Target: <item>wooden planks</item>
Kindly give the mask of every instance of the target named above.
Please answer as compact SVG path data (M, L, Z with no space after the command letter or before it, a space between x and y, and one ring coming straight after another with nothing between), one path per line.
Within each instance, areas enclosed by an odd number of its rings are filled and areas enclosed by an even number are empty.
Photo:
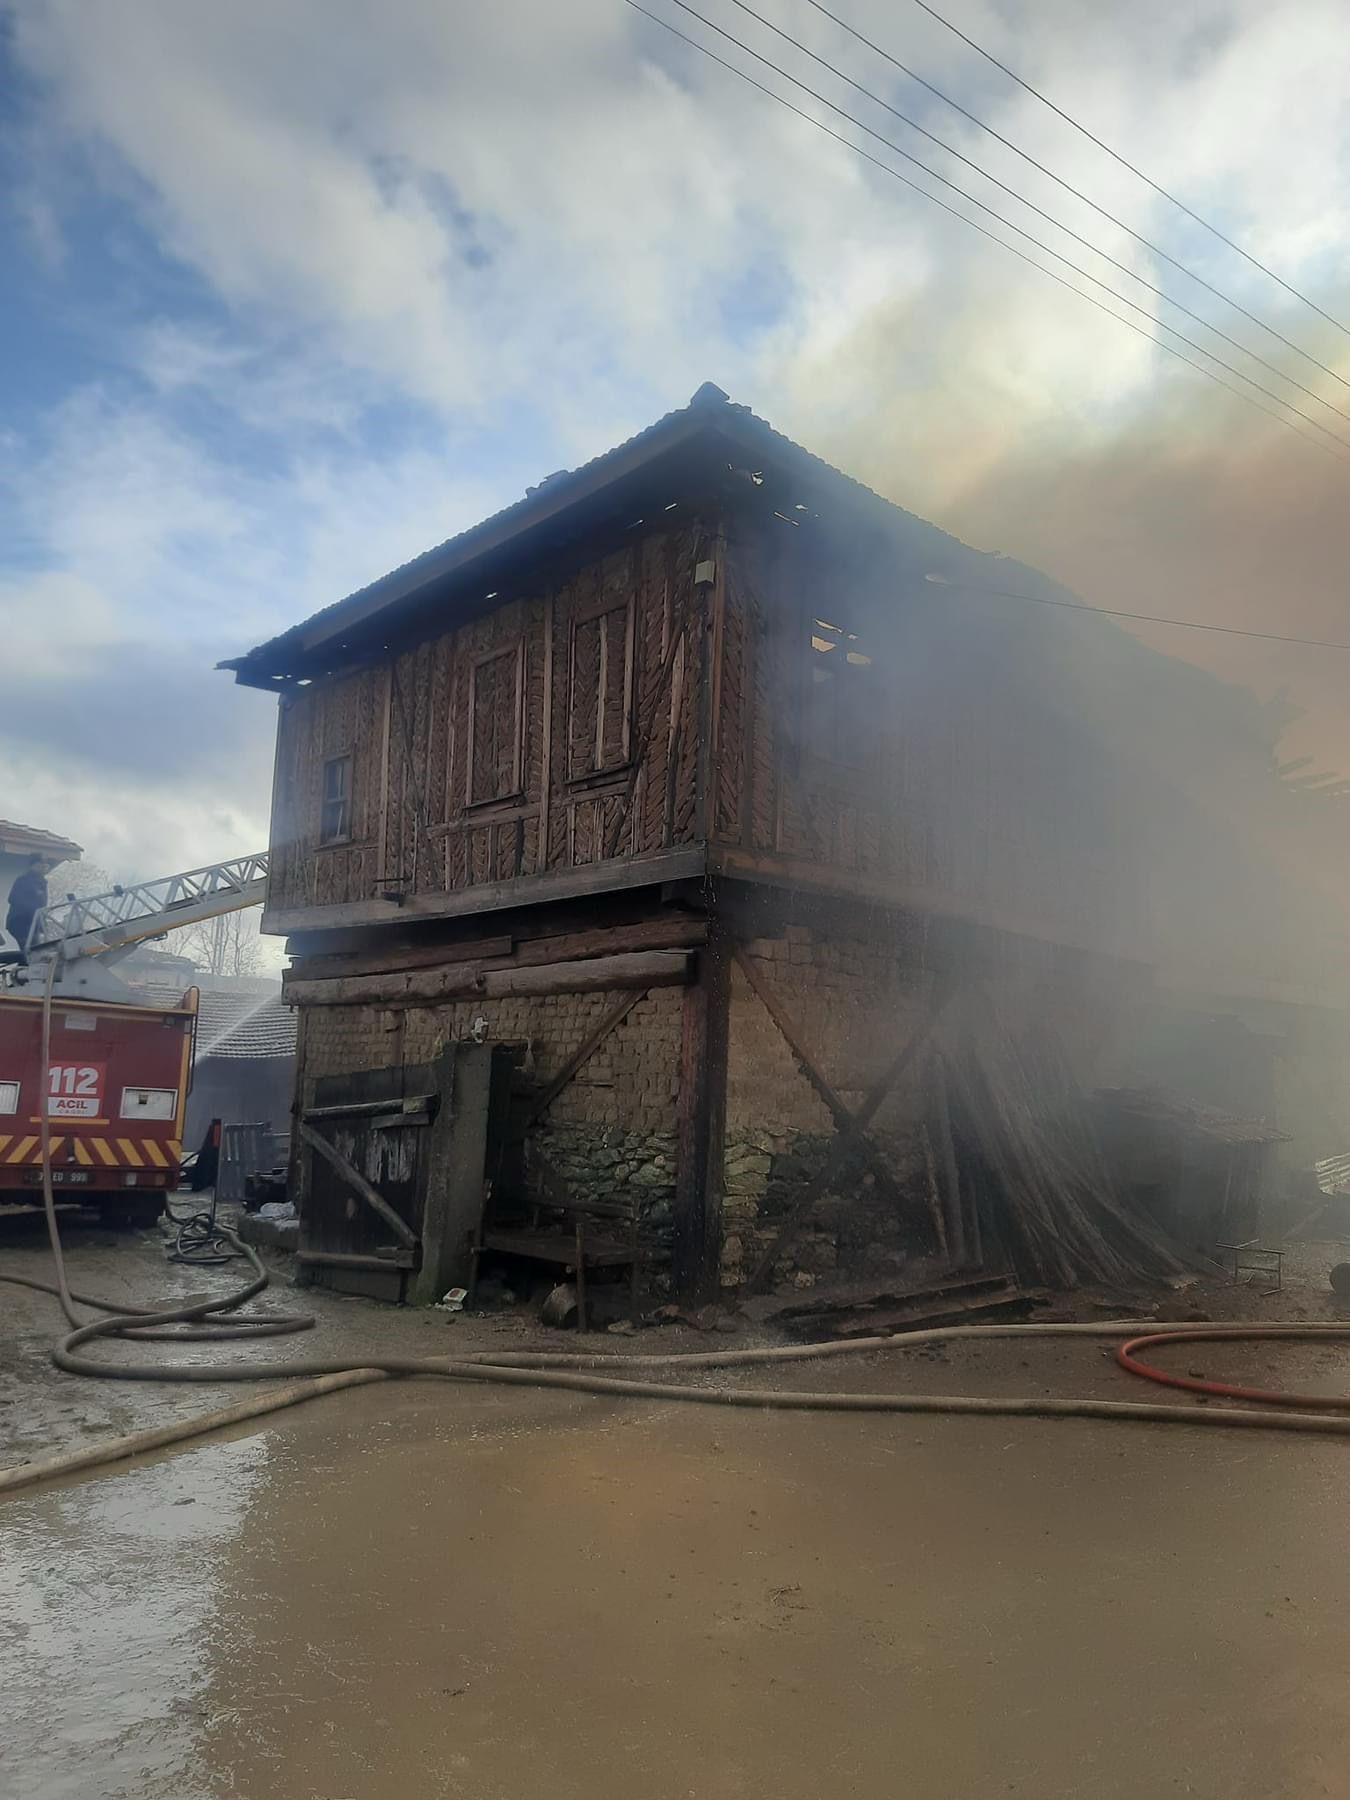
M332 1167L342 1180L388 1225L400 1244L409 1249L416 1244L415 1234L367 1179L318 1131L302 1117L297 1121L298 1133L303 1142Z
M440 1004L457 998L524 996L604 991L612 989L682 984L688 977L690 952L678 949L644 951L525 966L507 966L485 971L478 962L457 962L441 968L310 979L302 977L288 979L284 991L288 1003L305 1006L372 1004L390 1007Z

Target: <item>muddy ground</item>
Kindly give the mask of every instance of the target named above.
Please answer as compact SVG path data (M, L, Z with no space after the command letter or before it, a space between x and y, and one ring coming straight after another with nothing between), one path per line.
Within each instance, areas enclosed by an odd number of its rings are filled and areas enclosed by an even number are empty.
M1342 1547L1349 1442L1082 1422L750 1412L422 1382L361 1388L120 1471L16 1496L0 1509L0 1792L30 1800L368 1800L401 1795L680 1800L847 1795L1207 1796L1255 1800L1341 1793L1350 1759L1350 1580ZM241 1391L99 1384L60 1377L44 1359L57 1311L39 1296L0 1287L0 1433L4 1462L201 1409ZM1105 1344L1000 1344L792 1365L778 1379L793 1387L1154 1397L1116 1369ZM287 1291L279 1304L315 1306L319 1330L269 1350L415 1353L559 1342L515 1315L473 1321ZM168 1269L157 1238L71 1230L72 1276L90 1290L151 1299L234 1279ZM1350 1386L1346 1352L1298 1347L1207 1350L1205 1372L1337 1392ZM1283 1297L1208 1289L1195 1308L1332 1317L1324 1276L1343 1246L1301 1246ZM0 1268L36 1273L46 1258L31 1227L0 1222ZM740 1343L683 1331L659 1334L660 1347Z

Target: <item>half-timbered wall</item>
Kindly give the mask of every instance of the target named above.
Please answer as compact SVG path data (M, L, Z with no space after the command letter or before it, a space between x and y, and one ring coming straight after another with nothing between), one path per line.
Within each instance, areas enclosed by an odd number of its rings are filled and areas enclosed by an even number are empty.
M288 700L283 710L277 772L269 907L277 911L469 890L483 884L574 869L690 843L697 834L698 685L696 561L707 554L708 532L691 522L639 535L560 582L519 597L371 667L315 681ZM324 842L324 764L350 755L351 828L340 842Z
M871 567L776 520L739 525L729 532L718 691L715 838L744 857L738 871L750 875L816 869L843 892L853 888L929 910L1102 950L1137 950L1146 943L1144 873L1123 819L1136 823L1148 804L1136 772L1114 767L1078 694L1065 695L1056 665L1035 633L982 619L975 630L949 597L895 560Z

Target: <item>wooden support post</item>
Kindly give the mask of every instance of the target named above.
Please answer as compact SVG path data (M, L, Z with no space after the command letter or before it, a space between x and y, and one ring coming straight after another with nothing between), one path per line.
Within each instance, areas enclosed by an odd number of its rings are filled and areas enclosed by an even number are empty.
M673 1276L676 1293L685 1301L702 1302L715 1298L719 1290L729 1011L729 945L715 922L708 946L699 952L696 979L685 989L677 1109L677 1166L673 1230Z
M297 1008L297 1051L291 1112L292 1131L289 1142L287 1192L299 1217L303 1218L310 1186L309 1175L309 1159L304 1155L299 1132L294 1128L309 1103L307 1065L308 1011L304 1008Z
M969 1220L962 1190L951 1122L947 1070L942 1056L939 1052L933 1059L933 1094L939 1153L946 1194L946 1212L953 1259L957 1267L979 1267L982 1262L982 1251L975 1195L971 1194Z

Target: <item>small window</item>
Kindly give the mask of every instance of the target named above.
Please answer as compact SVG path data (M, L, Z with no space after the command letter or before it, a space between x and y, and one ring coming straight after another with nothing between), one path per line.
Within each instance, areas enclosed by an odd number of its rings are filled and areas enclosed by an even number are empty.
M177 1112L177 1090L157 1088L127 1088L123 1090L120 1115L122 1119L139 1119L159 1121L173 1120Z
M524 644L522 639L516 646L479 655L470 665L469 690L469 746L466 800L471 807L512 798L520 793L523 780L523 724L522 699Z
M352 808L351 804L352 760L350 754L326 759L323 766L323 789L319 838L320 844L333 844L348 841L352 834Z
M20 1093L20 1084L16 1081L0 1081L0 1116L12 1116L17 1113Z

